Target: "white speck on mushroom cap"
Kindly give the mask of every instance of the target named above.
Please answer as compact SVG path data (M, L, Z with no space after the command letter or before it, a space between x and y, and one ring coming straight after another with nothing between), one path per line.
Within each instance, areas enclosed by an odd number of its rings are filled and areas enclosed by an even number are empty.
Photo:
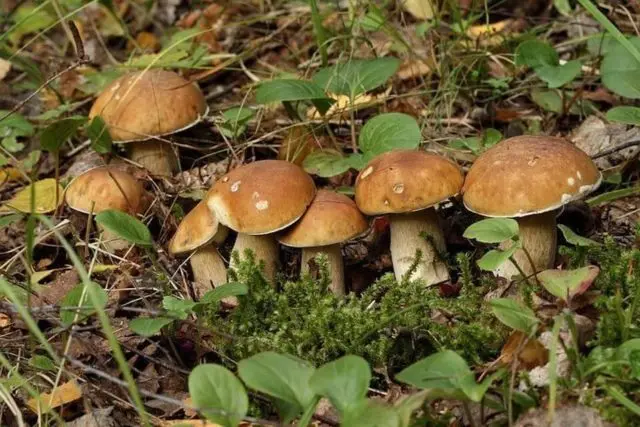
M259 211L266 210L269 206L269 202L266 200L261 200L256 203L256 209L261 210Z
M114 92L119 89L121 85L120 82L116 83L110 90L112 92Z
M573 177L569 177L567 181L568 185L573 186L575 183L575 179Z
M493 165L498 165L502 164L502 161L501 160L497 160L493 162Z
M582 180L582 176L580 172L581 171L577 171L577 176L579 180Z
M385 199L384 201L384 205L387 206L389 205L389 200Z
M256 190L254 193L253 191L252 198L254 199L258 199L260 197L258 192Z
M241 182L242 181L236 181L231 185L230 190L232 192L237 192L239 189Z
M115 100L120 100L121 98L119 94L116 94L115 96Z
M394 193L399 194L403 193L404 189L404 184L402 183L395 183L392 189Z
M229 179L229 178L228 176L224 176L222 179L222 182L226 183Z
M528 161L528 165L530 166L534 166L537 162L539 158L538 156L534 156L531 160Z
M564 203L568 202L573 197L569 194L565 194L567 193L563 194L562 194L561 198L561 202Z
M368 176L373 172L373 168L374 167L370 166L369 167L365 169L362 173L360 177L360 179L364 179Z

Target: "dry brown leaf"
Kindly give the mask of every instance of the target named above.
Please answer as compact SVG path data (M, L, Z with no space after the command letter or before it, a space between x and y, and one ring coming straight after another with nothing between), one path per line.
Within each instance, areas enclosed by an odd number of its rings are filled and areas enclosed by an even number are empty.
M484 24L471 26L466 33L468 37L479 42L480 46L492 46L500 44L504 41L504 36L507 34L512 34L516 26L516 21L511 18L491 24Z
M149 32L144 31L139 33L138 33L135 40L137 45L142 51L147 52L157 52L160 47L160 42L154 34ZM132 41L128 41L127 46L128 50L132 51L136 46Z
M397 76L402 80L406 80L426 75L430 73L432 69L425 61L418 59L406 59L401 65L397 72Z
M425 20L433 18L435 14L435 6L431 0L401 0L403 8L417 19Z
M0 82L4 79L11 69L11 63L8 61L4 59L0 58Z
M53 409L72 402L81 398L82 396L82 391L75 381L71 381L61 385L52 391L52 393L46 393L42 394L37 398L30 399L27 403L27 405L34 413L46 413Z
M0 313L0 328L4 328L10 326L12 323L11 317L4 313Z
M548 350L535 338L528 339L524 345L521 343L528 338L520 331L515 331L510 335L501 352L500 359L504 364L511 364L514 359L515 353L520 350L519 354L517 355L520 367L530 370L538 366L542 366L546 364L548 360Z
M318 148L312 132L308 127L297 126L291 128L287 133L280 146L278 154L278 159L288 161L301 166L307 156Z
M327 118L337 118L348 119L350 116L350 109L361 109L369 106L387 98L391 88L383 93L376 95L361 94L356 96L351 103L350 96L339 94L328 94L329 97L335 100L335 101L327 111L324 117ZM322 115L317 111L315 107L311 107L307 112L308 119L317 120L322 118Z

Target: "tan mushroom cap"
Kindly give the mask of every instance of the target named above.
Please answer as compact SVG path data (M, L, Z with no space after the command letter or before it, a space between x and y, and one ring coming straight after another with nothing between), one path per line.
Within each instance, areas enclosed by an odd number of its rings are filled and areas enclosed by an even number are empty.
M219 244L223 242L228 233L227 228L219 224L215 216L208 208L204 200L199 203L183 218L169 244L169 252L173 254L178 254L187 253L213 242Z
M276 232L292 224L302 216L314 198L316 191L312 178L296 165L285 161L275 160L263 160L242 166L228 173L215 183L207 198L207 205L215 214L219 222L238 232L253 235L260 235Z
M428 208L437 204L459 193L463 183L463 176L458 166L448 159L422 151L408 150L397 150L388 152L377 156L366 165L357 177L355 189L357 206L364 213L370 215L378 215L390 213L406 213Z
M65 199L68 205L74 210L86 213L92 213L96 214L108 209L113 209L134 214L142 213L148 206L149 200L143 186L135 177L124 171L110 167L96 167L73 179L66 189L65 194Z
M601 174L588 155L570 143L561 138L544 136L518 136L502 141L478 157L468 173L463 188L463 200L467 209L485 216L506 217L519 217L553 210L573 200L579 199L597 188L601 180Z
M100 115L108 126L112 139L117 142L125 142L149 139L150 136L159 136L174 133L198 123L208 110L204 96L196 84L192 83L173 72L156 69L149 70L126 74L113 82L98 96L89 113L90 118Z
M353 201L345 195L326 190L319 190L309 208L298 222L290 228L279 238L279 242L287 246L301 248L331 245L344 242L365 232L368 228L368 223Z

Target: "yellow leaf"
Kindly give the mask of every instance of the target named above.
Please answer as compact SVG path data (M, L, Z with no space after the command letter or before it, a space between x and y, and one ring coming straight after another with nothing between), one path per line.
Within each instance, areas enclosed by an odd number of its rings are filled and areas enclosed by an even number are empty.
M12 167L8 167L1 170L0 171L0 184L7 182L15 181L19 180L23 178L23 176L17 168Z
M0 58L0 81L4 79L9 72L11 68L11 63L8 61L4 59Z
M82 395L82 391L75 381L71 381L61 385L52 391L52 393L46 393L42 394L37 398L31 399L26 403L32 411L36 413L46 413L53 409L79 399Z
M63 188L52 178L48 178L34 183L21 190L10 200L0 207L0 212L9 212L13 210L25 213L31 213L31 186L35 186L34 213L42 214L52 212L62 203L63 197Z
M404 0L402 4L405 10L418 19L427 20L433 18L435 14L435 8L432 0Z
M479 41L482 46L490 46L502 43L506 34L513 33L516 22L512 19L507 19L491 24L476 25L469 27L466 33L468 37L474 40Z
M33 285L38 284L44 279L49 276L55 271L57 270L53 269L51 270L46 270L33 272L31 276L31 284Z
M95 264L92 270L93 273L102 273L115 270L119 267L117 265L101 264Z

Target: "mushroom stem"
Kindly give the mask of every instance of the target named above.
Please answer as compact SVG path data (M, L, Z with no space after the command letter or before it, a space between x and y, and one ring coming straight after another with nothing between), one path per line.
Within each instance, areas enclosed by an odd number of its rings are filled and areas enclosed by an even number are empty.
M391 239L390 244L392 258L396 280L400 283L416 260L416 250L420 250L422 254L420 262L411 276L409 280L423 280L427 286L449 280L450 277L446 265L438 254L446 251L445 239L438 222L438 218L434 208L429 208L420 211L406 214L393 214L389 215ZM422 234L426 234L429 238L425 239Z
M275 277L279 261L279 254L276 240L272 234L262 235L250 235L242 233L238 233L232 252L238 252L238 256L241 261L245 259L245 250L249 249L253 252L256 262L264 261L264 278L275 285ZM234 257L232 257L230 263L230 268L236 268Z
M206 245L196 250L190 257L190 264L192 269L194 280L194 292L196 297L201 298L206 292L227 282L227 273L224 262L217 249L214 245Z
M344 265L340 245L335 243L334 245L315 247L302 248L301 265L301 273L308 273L310 268L310 261L320 254L324 254L327 256L328 266L330 273L331 280L330 289L337 296L341 296L345 295L344 270Z
M557 211L552 211L520 218L516 218L519 226L519 236L522 243L531 256L531 262L523 250L518 250L513 256L516 262L527 276L553 267L555 259L557 242L556 221ZM493 274L510 280L513 277L520 274L512 261L508 260L501 265ZM511 245L511 241L501 243L500 249L508 249Z
M160 176L172 176L178 169L178 159L172 147L169 143L163 141L152 139L154 140L135 141L127 144L129 151L129 158L147 169L151 175Z

